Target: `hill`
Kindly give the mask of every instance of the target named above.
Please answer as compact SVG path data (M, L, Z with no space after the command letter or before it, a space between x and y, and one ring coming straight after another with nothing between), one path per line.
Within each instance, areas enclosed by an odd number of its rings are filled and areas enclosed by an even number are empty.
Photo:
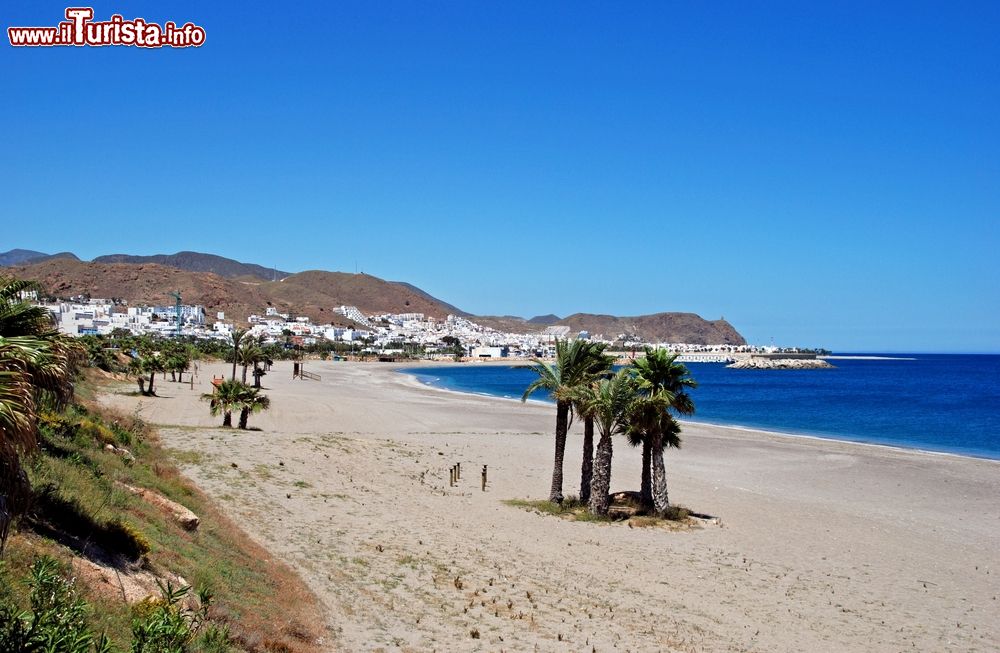
M265 307L272 306L281 312L307 316L317 323L352 324L348 320L331 312L339 305L354 305L366 314L415 312L442 319L451 314L465 316L485 326L508 332L533 333L553 325L569 326L571 334L583 331L612 338L625 334L653 342L684 342L696 344L745 344L744 338L725 320L708 321L695 314L677 312L627 317L581 313L562 318L549 314L526 319L513 316L472 316L408 283L388 281L370 275L315 270L291 274L277 281L268 281L250 273L231 277L214 272L192 271L157 263L124 263L82 262L74 258L37 259L9 269L17 277L38 280L48 292L59 297L87 294L94 297L121 298L133 303L171 304L168 292L179 291L184 302L204 305L211 321L219 310L225 312L228 319L242 321L251 314L264 312ZM210 255L181 253L171 260L190 265L207 264L217 259L240 266L247 265ZM228 265L224 268L231 273L246 270Z
M63 252L55 254L48 254L31 250L19 249L13 249L6 252L0 253L0 266L9 266L22 264L30 262L39 262L45 260L57 258L66 258L79 260L75 255L69 252Z
M529 320L508 316L475 318L479 323L499 330L530 333L539 332L550 326L568 326L572 335L583 331L613 339L622 334L632 336L651 342L682 342L694 344L719 344L742 345L747 343L730 323L722 319L709 321L693 313L664 312L653 314L627 317L582 313L573 314L565 318L559 318L553 315L536 317Z
M17 277L36 280L53 296L66 297L84 294L95 297L124 299L132 303L169 304L173 301L166 293L179 291L184 302L202 304L212 319L217 311L224 311L228 319L244 320L252 313L262 314L266 306L273 306L280 311L304 315L319 323L351 324L347 320L332 313L334 307L345 304L358 306L366 314L385 312L420 312L440 319L455 311L453 307L435 299L423 291L415 291L407 284L386 281L370 275L317 271L302 272L274 282L251 279L229 279L214 273L188 271L153 263L92 263L62 259L51 259L37 263L10 267L9 272Z
M215 255L189 251L183 251L168 255L162 254L143 256L116 254L100 256L94 259L94 263L156 264L173 267L192 272L210 272L226 278L251 277L267 281L289 277L291 273L261 266L256 264L246 263Z

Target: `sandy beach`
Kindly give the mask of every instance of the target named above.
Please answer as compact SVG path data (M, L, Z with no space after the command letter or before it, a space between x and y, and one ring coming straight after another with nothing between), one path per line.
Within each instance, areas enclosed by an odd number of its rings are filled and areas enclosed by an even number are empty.
M504 505L505 498L547 498L552 462L554 411L550 406L447 392L427 387L387 365L337 362L308 364L322 381L292 380L290 362L280 362L263 381L273 408L250 419L251 431L222 429L199 396L209 391L212 374L229 374L228 365L203 366L193 387L159 380L155 400L110 393L103 400L155 423L166 446L175 452L184 472L225 507L257 541L298 570L326 608L329 651L994 651L1000 649L1000 466L998 462L693 424L685 426L683 449L666 454L671 500L719 519L685 531L568 521ZM612 491L637 489L641 455L621 440L615 442ZM581 425L574 424L566 454L566 494L578 493ZM448 468L461 461L465 474L457 487L448 487ZM489 465L488 488L480 491L481 466Z

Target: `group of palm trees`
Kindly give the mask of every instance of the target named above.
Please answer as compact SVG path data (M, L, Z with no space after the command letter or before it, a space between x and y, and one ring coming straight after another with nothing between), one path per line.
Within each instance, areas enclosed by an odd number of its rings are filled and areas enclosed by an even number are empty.
M614 371L614 358L605 353L606 344L583 340L556 340L554 362L535 359L530 367L539 376L525 390L522 402L538 390L549 390L556 404L555 456L549 501L561 504L563 500L563 462L569 426L574 414L584 419L583 460L581 466L580 500L596 515L608 515L610 500L609 492L614 435L625 435L632 446L642 447L642 469L639 498L640 510L663 516L670 507L663 453L666 447L680 447L680 427L675 416L694 414L695 407L688 390L697 386L688 369L666 350L647 348L644 356L633 360L631 365ZM600 437L594 452L595 427Z
M238 328L231 333L233 347L232 358L232 374L230 379L223 380L216 385L212 393L203 394L202 399L209 402L211 414L215 416L223 414L223 427L232 427L232 414L236 408L240 410L238 427L243 430L247 430L249 415L261 412L270 406L270 399L260 392L260 379L274 362L267 356L260 340L248 335L247 330ZM253 368L254 386L246 384L248 368ZM242 380L236 379L237 365L242 365Z
M79 344L57 332L53 317L47 310L24 301L25 294L37 290L33 283L0 276L0 552L5 544L12 521L26 510L31 498L29 481L21 463L23 456L35 450L38 443L38 415L42 410L57 409L67 404L73 397L75 370L84 353Z
M156 374L170 372L172 381L183 381L183 374L189 370L196 353L192 347L167 341L155 346L151 341L143 340L128 363L128 372L135 377L140 393L145 396L156 396L154 385ZM146 375L148 375L148 388L146 384Z

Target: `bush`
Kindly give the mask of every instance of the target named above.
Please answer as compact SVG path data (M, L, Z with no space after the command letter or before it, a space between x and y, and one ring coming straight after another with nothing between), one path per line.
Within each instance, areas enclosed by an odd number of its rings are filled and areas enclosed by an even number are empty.
M110 651L110 644L104 634L96 638L87 625L87 607L85 602L78 597L72 582L65 579L58 563L50 557L40 557L32 564L29 581L31 611L19 611L10 599L0 606L0 651L18 651L26 653L57 651L64 653L106 653Z

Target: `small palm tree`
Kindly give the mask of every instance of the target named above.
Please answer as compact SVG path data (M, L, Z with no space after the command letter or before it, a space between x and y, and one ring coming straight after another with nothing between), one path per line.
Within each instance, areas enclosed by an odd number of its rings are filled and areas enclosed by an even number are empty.
M232 427L232 410L241 405L242 395L246 386L238 381L231 379L224 380L214 388L214 392L201 395L202 400L210 402L211 415L216 416L223 413L223 427Z
M260 346L258 340L252 337L245 337L241 345L238 349L238 360L240 365L242 365L242 382L246 385L248 368L252 365L256 369L257 365L263 358L263 351Z
M556 356L554 364L536 358L529 367L539 376L526 388L521 401L526 401L535 391L543 389L548 390L556 401L556 416L555 449L552 480L549 499L555 503L562 503L563 467L566 441L574 399L580 388L590 383L593 378L591 373L594 363L591 353L591 344L585 341L577 340L571 343L557 339L555 344Z
M583 450L581 468L580 501L585 504L589 503L594 461L594 418L588 411L584 409L584 405L578 398L574 398L574 407L584 420L584 427ZM607 344L601 343L587 343L587 354L591 360L587 375L591 383L596 379L611 377L615 358L604 354ZM584 391L582 396L586 396L586 392L590 387L586 381L577 388Z
M149 382L145 394L148 396L156 396L154 388L155 375L160 372L165 372L167 368L165 359L157 352L142 357L140 364L143 370L149 374Z
M676 361L677 356L664 349L654 349L646 347L645 356L633 361L631 369L639 384L640 390L649 401L645 410L636 413L636 422L631 431L630 439L634 442L641 442L643 449L643 463L640 498L642 505L661 513L669 507L663 451L668 446L680 447L680 427L670 413L671 409L679 415L692 415L695 410L694 403L687 391L697 387L697 382L691 377L687 367Z
M247 333L247 329L237 328L231 332L231 336L233 347L233 363L231 380L235 380L236 371L239 354L240 344Z
M246 386L244 383L244 387L240 395L239 405L241 409L239 421L239 428L243 430L247 429L248 416L252 413L258 413L269 408L270 404L270 400L267 396L260 394L259 389Z
M600 434L594 465L588 504L589 511L597 515L606 515L608 511L613 445L612 439L614 435L625 432L629 424L630 417L637 398L637 385L632 375L627 370L621 370L609 379L605 377L591 385L579 398L579 406L595 423Z

